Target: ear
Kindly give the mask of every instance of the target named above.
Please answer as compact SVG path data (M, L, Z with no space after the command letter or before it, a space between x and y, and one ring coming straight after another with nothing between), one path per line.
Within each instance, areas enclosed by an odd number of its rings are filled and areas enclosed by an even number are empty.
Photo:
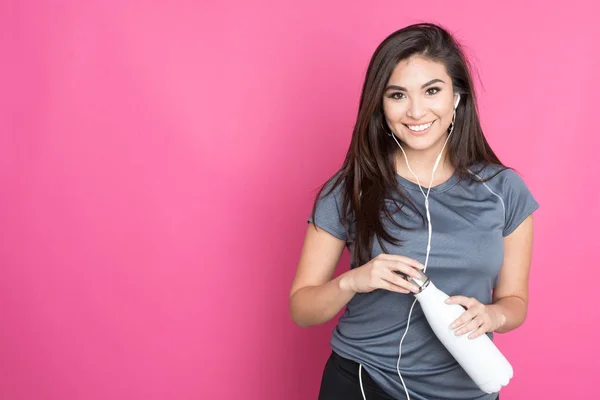
M460 101L460 94L457 93L455 96L454 109L456 109Z

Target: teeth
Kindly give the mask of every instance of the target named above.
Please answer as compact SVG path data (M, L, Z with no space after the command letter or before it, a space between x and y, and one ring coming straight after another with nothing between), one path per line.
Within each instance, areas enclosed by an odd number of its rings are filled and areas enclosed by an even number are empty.
M406 125L410 130L415 131L422 131L428 128L432 125L433 121L429 123L428 124L412 126Z

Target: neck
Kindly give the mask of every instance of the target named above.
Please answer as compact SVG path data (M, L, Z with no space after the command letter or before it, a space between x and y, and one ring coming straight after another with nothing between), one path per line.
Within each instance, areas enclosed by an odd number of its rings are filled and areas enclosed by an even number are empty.
M406 155L410 169L406 166L407 163L402 150L398 149L395 157L396 163L396 170L398 174L412 181L416 181L410 170L414 172L422 185L427 186L430 182L436 160L441 150L441 146L425 150L415 150L402 146ZM454 172L454 168L449 164L447 153L448 149L447 145L436 169L433 184L437 181L446 179Z

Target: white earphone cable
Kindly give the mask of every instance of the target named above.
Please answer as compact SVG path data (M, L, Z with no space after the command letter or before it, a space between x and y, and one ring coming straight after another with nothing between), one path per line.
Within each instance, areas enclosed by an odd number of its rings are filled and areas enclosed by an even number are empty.
M417 175L413 172L408 163L408 159L402 147L394 135L394 139L402 151L408 168L413 175L417 180L417 182L422 193L425 198L426 211L428 224L428 241L426 255L426 259L424 265L424 273L426 270L428 265L429 255L431 247L432 229L428 198L434 178L434 175L446 145L454 127L454 123L449 134L440 153L437 158L433 170L432 175L428 189L427 194L424 193ZM397 362L397 371L405 391L408 400L411 399L404 381L401 375L399 366L400 364L402 344L410 326L410 322L413 309L418 299L415 298L410 308L407 322L407 326L399 344L399 356Z
M366 400L366 396L364 390L362 382L362 364L359 364L359 379L361 391L362 395L364 400Z
M427 192L427 194L424 193L417 175L411 169L405 152L394 134L391 135L401 149L408 168L415 178L416 178L419 188L425 199L426 211L428 226L428 240L425 263L423 271L425 272L428 266L429 254L431 247L432 229L428 198L433 181L435 172L447 143L454 129L456 113L456 107L460 98L460 96L455 105L455 109L453 114L452 125L450 131L442 148L434 164L431 178ZM407 322L407 326L399 344L399 355L397 363L397 371L400 379L405 391L408 400L411 399L404 381L401 375L399 365L400 365L401 351L403 341L408 331L410 324L410 320L414 306L418 299L415 298L410 308ZM363 389L361 373L362 369L362 363L359 366L359 379L363 400L367 400Z

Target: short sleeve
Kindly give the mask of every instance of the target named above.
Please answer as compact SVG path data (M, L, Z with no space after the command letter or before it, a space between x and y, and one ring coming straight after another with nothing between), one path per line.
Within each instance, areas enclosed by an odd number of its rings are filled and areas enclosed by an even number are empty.
M333 183L329 182L321 193L315 207L315 217L313 221L312 211L307 222L312 222L318 227L326 231L336 237L347 242L347 230L346 230L341 217L340 209L343 202L342 197L342 184L338 185L331 193L328 193Z
M513 170L507 169L500 174L503 175L503 198L505 209L505 226L503 232L503 236L505 237L512 233L526 218L539 208L539 204L519 174Z

